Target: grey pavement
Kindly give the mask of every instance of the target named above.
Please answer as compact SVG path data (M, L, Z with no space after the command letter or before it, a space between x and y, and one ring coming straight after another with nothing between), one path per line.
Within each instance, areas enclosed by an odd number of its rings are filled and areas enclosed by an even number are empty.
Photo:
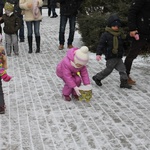
M14 77L10 82L3 82L3 87L6 105L6 112L4 115L0 115L0 150L150 150L150 58L143 59L142 57L138 57L134 62L132 70L132 76L138 83L130 89L119 89L119 76L118 72L114 70L111 75L102 81L103 85L102 87L98 87L92 80L92 76L105 67L105 63L104 56L99 63L95 60L95 54L90 53L90 60L88 64L88 69L90 76L92 86L93 95L90 102L72 100L70 103L63 100L61 91L63 86L62 80L57 77L55 73L57 63L64 57L67 50L66 45L63 51L58 50L58 40L59 18L49 18L47 15L47 10L43 9L43 20L41 23L41 53L36 55L35 50L32 54L28 54L28 49L27 38L24 43L19 43L20 51L20 55L8 57L8 73ZM83 43L80 34L76 31L73 45L76 47L80 47ZM66 38L67 40L68 29L67 25L66 34ZM35 41L34 43L34 50L35 48Z

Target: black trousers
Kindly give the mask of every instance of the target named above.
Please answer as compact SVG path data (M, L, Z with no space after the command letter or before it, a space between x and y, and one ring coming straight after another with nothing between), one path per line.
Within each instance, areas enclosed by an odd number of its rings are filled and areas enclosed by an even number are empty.
M1 76L0 78L0 106L2 106L2 108L5 104L4 100L4 96L2 86Z
M133 61L139 54L141 51L142 50L143 52L144 47L149 47L150 49L150 41L147 41L143 39L139 39L141 40L133 40L131 44L131 46L129 52L126 57L125 60L124 65L125 63L126 71L127 75L131 74L130 73Z

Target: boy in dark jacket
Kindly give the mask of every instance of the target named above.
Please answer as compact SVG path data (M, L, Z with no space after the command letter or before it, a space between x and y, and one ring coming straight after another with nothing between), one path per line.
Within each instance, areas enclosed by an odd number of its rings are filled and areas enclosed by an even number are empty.
M13 45L13 50L16 56L17 55L18 55L19 50L18 43L17 32L20 28L21 26L21 22L18 16L14 14L14 5L10 3L6 2L4 7L5 11L5 14L3 15L1 21L0 19L0 23L4 23L4 28L3 28L5 35L5 40L6 50L7 56L11 56L11 53L12 47Z
M125 39L126 38L122 31L121 30L120 25L121 27L121 23L119 17L115 14L113 15L111 15L108 20L108 25L105 29L105 31L102 35L100 39L99 46L98 44L96 55L96 59L99 61L101 59L101 55L104 53L106 61L106 68L100 72L93 76L93 80L95 81L98 86L102 86L101 80L102 80L105 78L115 69L119 72L120 76L120 82L121 80L120 88L126 88L130 89L131 87L127 82L128 77L127 76L125 67L123 62L122 59L124 52L123 43L123 39Z

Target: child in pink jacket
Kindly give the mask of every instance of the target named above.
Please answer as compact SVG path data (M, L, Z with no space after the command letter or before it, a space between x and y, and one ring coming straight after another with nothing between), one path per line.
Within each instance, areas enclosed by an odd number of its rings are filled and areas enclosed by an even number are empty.
M71 99L70 95L72 94L72 98L73 97L76 99L78 99L78 96L81 95L79 89L79 87L81 84L82 81L84 85L89 85L90 83L89 75L87 69L86 64L87 64L89 59L88 52L88 47L84 46L83 45L80 49L76 48L69 49L66 56L63 58L57 66L56 71L57 76L61 78L64 82L65 84L62 91L64 97L66 101L71 101Z

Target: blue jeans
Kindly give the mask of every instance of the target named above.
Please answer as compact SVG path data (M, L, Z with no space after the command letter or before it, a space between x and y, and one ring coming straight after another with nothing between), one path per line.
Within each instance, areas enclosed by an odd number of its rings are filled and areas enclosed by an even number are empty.
M35 36L40 36L40 20L38 21L26 21L27 28L27 32L28 36L32 36L33 32L33 27L31 26L34 26L34 32Z
M64 45L65 40L65 36L64 33L65 35L65 30L68 18L69 20L69 32L68 43L66 44L71 45L72 45L72 44L74 37L75 30L76 16L69 16L61 15L60 17L60 21L59 36L59 43L62 45Z

